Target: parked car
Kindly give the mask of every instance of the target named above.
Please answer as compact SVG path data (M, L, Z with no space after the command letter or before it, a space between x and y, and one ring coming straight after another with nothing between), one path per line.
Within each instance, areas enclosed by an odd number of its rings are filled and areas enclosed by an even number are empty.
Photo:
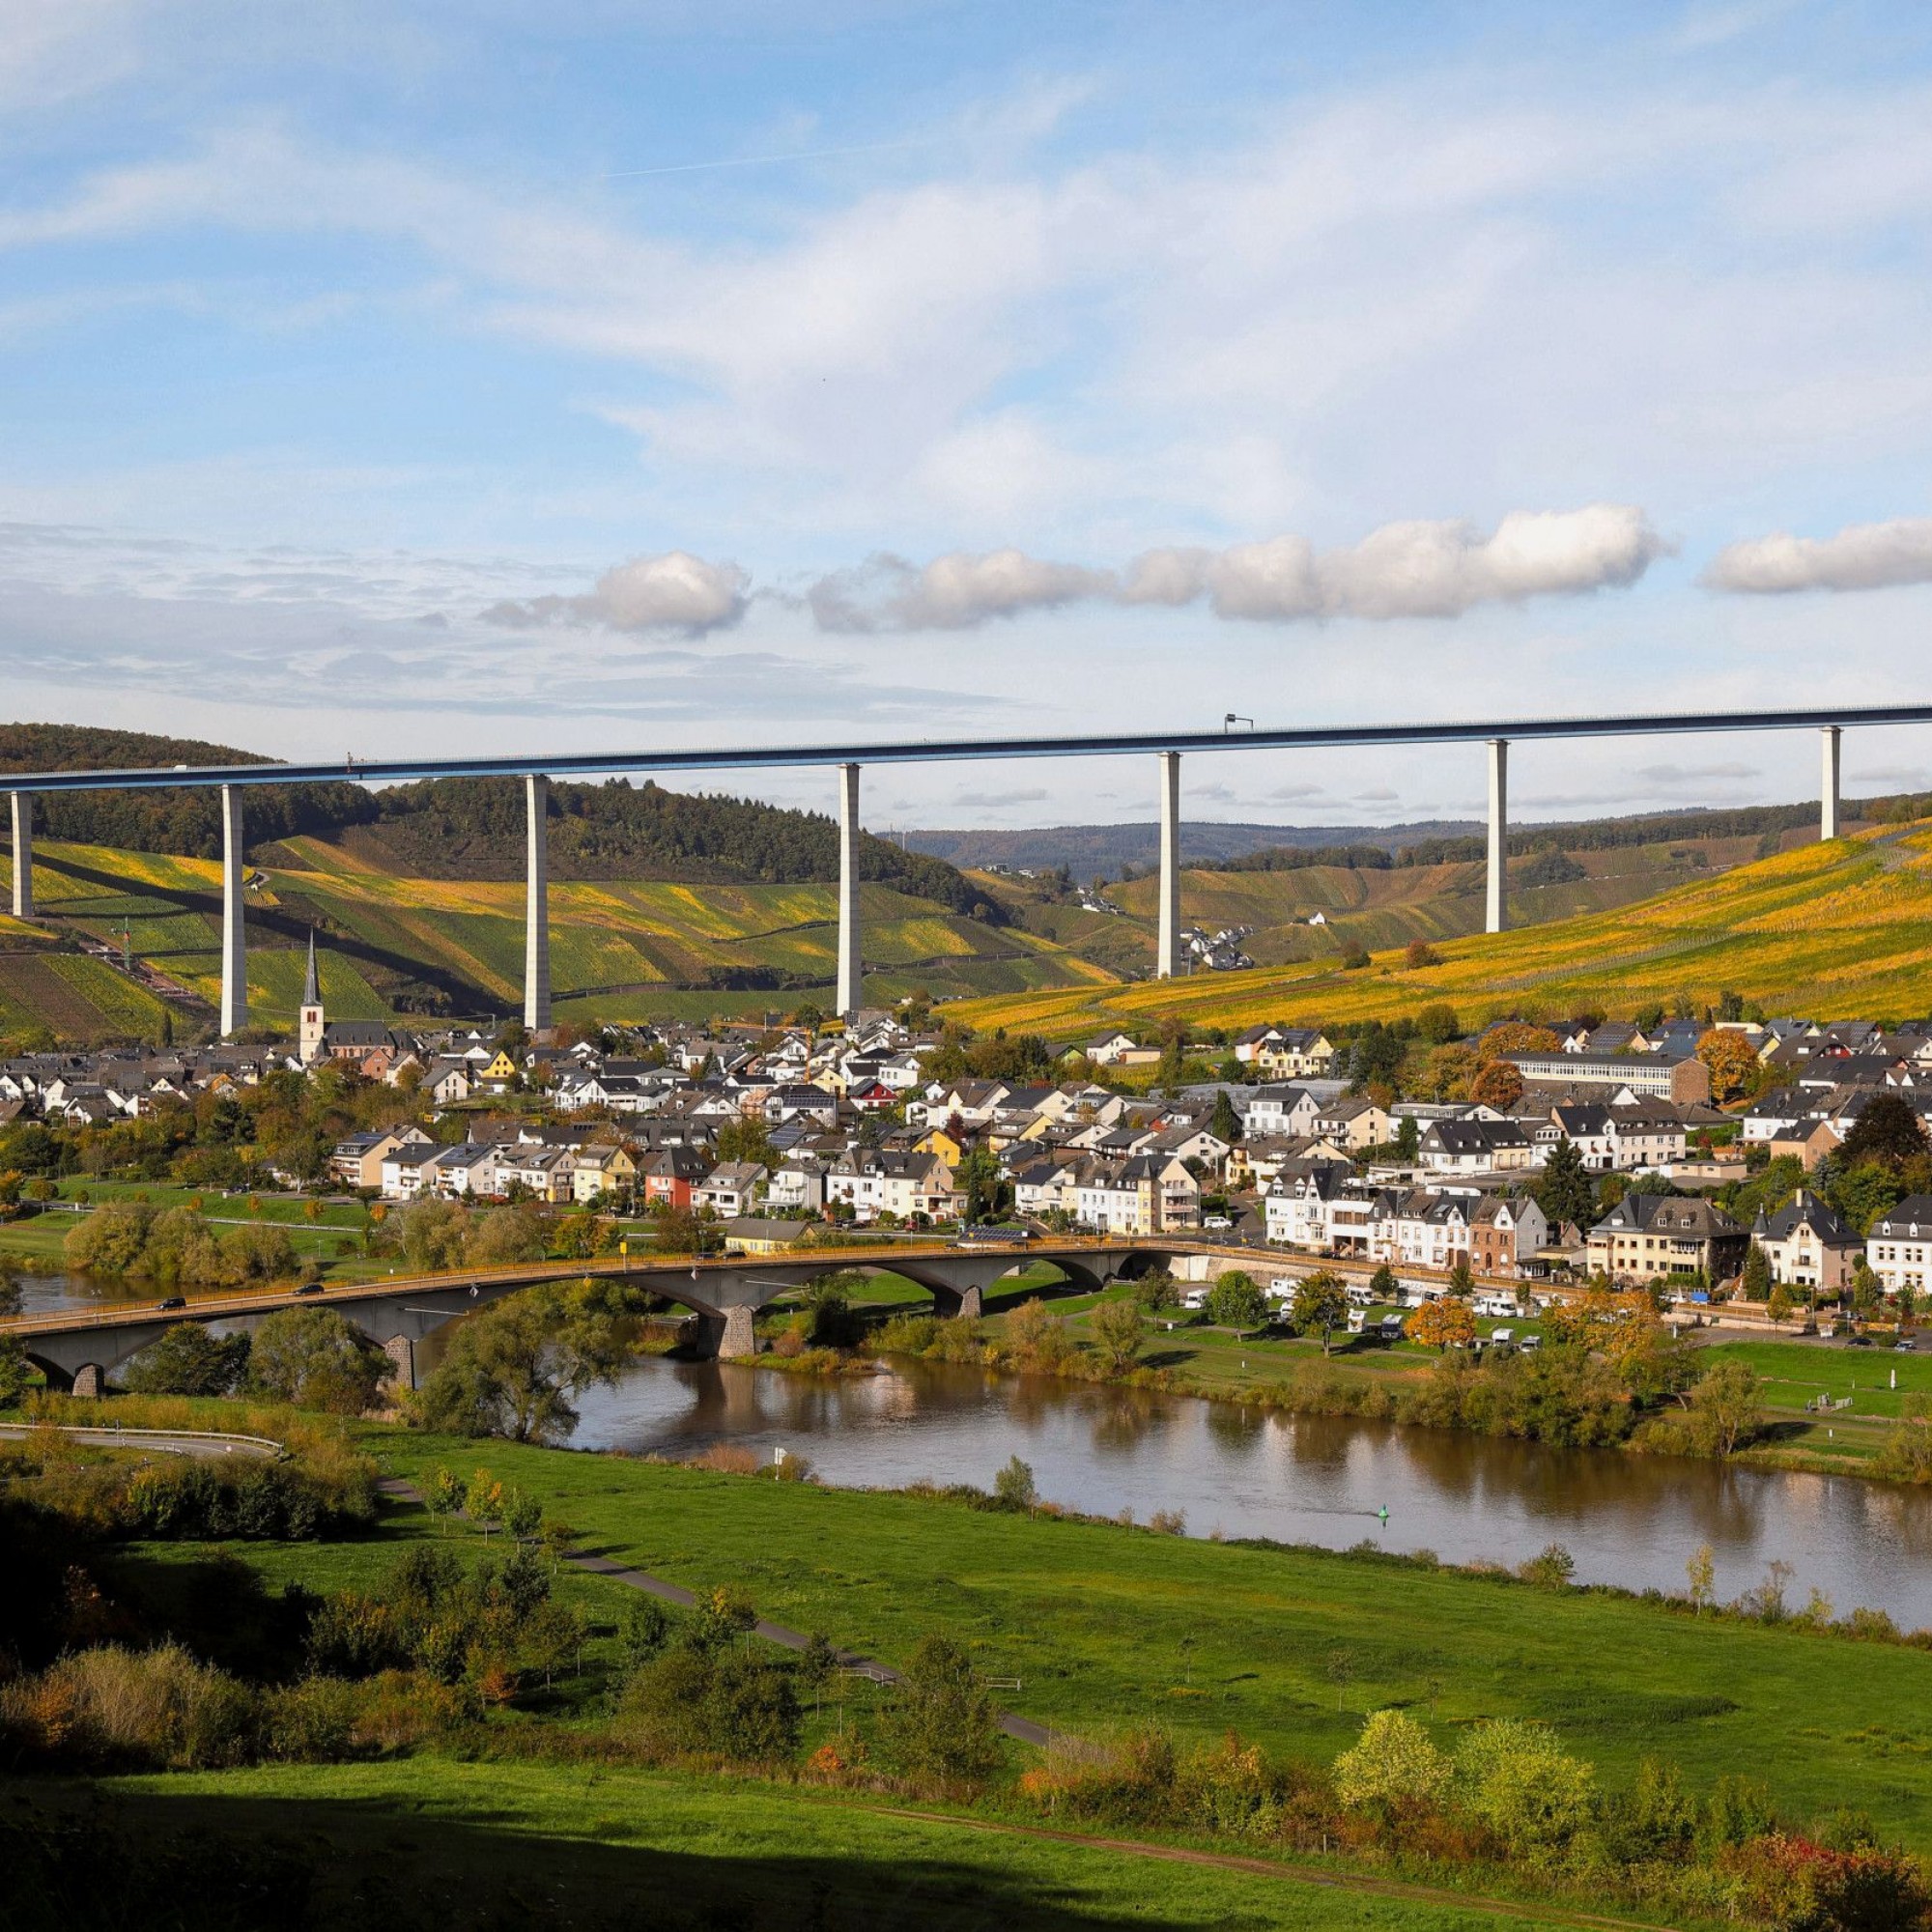
M1234 1223L1232 1219L1225 1215L1209 1215L1203 1218L1202 1227L1208 1231L1227 1231L1232 1230Z

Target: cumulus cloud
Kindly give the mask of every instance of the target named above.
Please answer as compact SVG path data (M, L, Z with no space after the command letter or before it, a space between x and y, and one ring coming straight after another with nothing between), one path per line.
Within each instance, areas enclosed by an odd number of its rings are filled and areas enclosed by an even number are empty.
M970 628L994 618L1009 617L1114 592L1113 574L1035 558L1015 548L979 554L954 551L919 567L889 554L876 555L857 569L829 575L811 586L807 600L820 628L837 632Z
M1279 622L1343 616L1376 619L1456 615L1486 602L1516 602L1538 595L1576 595L1634 582L1668 546L1634 506L1597 504L1570 512L1510 512L1487 537L1466 521L1405 522L1383 526L1353 546L1320 552L1304 537L1290 534L1221 550L1180 546L1143 552L1122 572L1035 558L1016 549L945 554L921 568L890 554L819 580L807 598L821 628L833 631L954 629L1088 599L1179 609L1205 596L1220 617Z
M1707 587L1739 594L1780 594L1812 589L1853 591L1932 582L1932 518L1901 518L1874 524L1851 526L1825 539L1804 538L1785 532L1733 544L1719 553L1702 579Z
M1286 535L1223 551L1168 550L1146 553L1128 568L1123 595L1127 602L1179 605L1205 593L1221 617L1280 621L1345 615L1375 619L1458 615L1481 603L1520 601L1539 595L1573 595L1634 583L1668 547L1635 505L1596 504L1570 512L1510 512L1487 537L1466 521L1408 521L1384 525L1354 545L1319 553L1304 537Z
M484 621L508 629L533 629L554 624L597 625L626 633L675 632L694 638L735 625L745 612L750 579L736 563L711 563L682 550L634 559L606 572L589 594L571 596L548 595L526 600L501 600L479 613Z

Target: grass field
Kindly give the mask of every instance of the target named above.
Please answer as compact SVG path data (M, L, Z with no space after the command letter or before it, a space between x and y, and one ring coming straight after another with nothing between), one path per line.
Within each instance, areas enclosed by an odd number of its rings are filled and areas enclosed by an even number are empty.
M741 1583L766 1615L890 1661L905 1657L922 1634L940 1628L968 1645L987 1674L1020 1677L1024 1714L1080 1733L1154 1718L1204 1741L1232 1727L1287 1754L1324 1761L1349 1745L1365 1711L1406 1702L1446 1730L1490 1715L1546 1718L1615 1782L1650 1754L1676 1760L1696 1786L1729 1771L1764 1776L1791 1809L1808 1815L1856 1796L1888 1829L1932 1848L1932 1655L1690 1617L1627 1599L1530 1586L1360 1556L1264 1549L971 1510L954 1504L767 1482L608 1457L451 1441L370 1426L362 1438L393 1471L420 1479L440 1463L466 1471L477 1463L538 1495L595 1548L694 1588ZM1351 1661L1339 1687L1329 1667L1338 1649Z
M1061 1928L1144 1927L1344 1928L1346 1932L1474 1932L1475 1927L1572 1925L1574 1915L1519 1907L1505 1914L1385 1881L1335 1882L1253 1860L1158 1857L1158 1848L1082 1843L946 1811L788 1784L591 1766L467 1763L430 1757L376 1764L122 1778L69 1792L13 1784L9 1808L108 1804L118 1826L168 1839L204 1832L312 1848L324 1875L316 1905L324 1921L439 1927L511 1924L799 1928L917 1924L940 1932L979 1932L991 1925Z

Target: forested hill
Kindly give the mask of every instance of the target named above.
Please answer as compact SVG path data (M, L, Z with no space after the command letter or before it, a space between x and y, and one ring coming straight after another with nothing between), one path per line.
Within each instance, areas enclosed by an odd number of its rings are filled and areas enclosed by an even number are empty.
M161 788L80 793L43 792L37 800L37 826L43 837L118 848L212 859L220 853L219 798L214 790ZM231 765L273 762L261 754L202 741L106 728L49 724L0 724L0 773L79 769L135 769L177 765ZM328 832L379 816L377 802L368 792L348 783L264 786L248 794L246 823L250 842Z
M836 825L827 817L733 798L688 795L619 780L604 784L553 784L550 864L554 878L803 883L835 881L838 871ZM246 796L246 827L251 849L303 836L345 839L401 875L469 878L521 877L524 866L524 790L516 780L440 780L371 792L349 782L261 786ZM217 795L213 789L162 789L41 794L38 826L45 838L210 859L221 851ZM0 724L0 772L271 762L259 754L211 743L88 726ZM1002 924L1005 911L946 862L868 837L862 841L861 876Z

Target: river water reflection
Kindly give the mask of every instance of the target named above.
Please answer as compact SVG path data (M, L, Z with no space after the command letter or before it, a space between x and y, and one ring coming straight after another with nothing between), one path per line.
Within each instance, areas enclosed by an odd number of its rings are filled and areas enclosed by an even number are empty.
M827 1483L893 1488L923 1478L990 1487L995 1471L1015 1453L1032 1465L1042 1497L1092 1514L1183 1512L1189 1535L1263 1536L1343 1548L1365 1540L1393 1550L1432 1549L1446 1561L1520 1563L1555 1541L1572 1551L1578 1580L1684 1591L1687 1560L1706 1541L1714 1548L1719 1595L1730 1598L1759 1583L1773 1559L1792 1565L1794 1605L1815 1586L1842 1612L1860 1605L1886 1609L1905 1627L1932 1624L1932 1495L1855 1479L1772 1472L1599 1451L1558 1451L1532 1444L1322 1417L1279 1417L1231 1405L912 1363L873 1377L826 1381L731 1364L648 1361L584 1398L574 1446L686 1457L719 1442L740 1443L768 1460L779 1446L803 1455Z

